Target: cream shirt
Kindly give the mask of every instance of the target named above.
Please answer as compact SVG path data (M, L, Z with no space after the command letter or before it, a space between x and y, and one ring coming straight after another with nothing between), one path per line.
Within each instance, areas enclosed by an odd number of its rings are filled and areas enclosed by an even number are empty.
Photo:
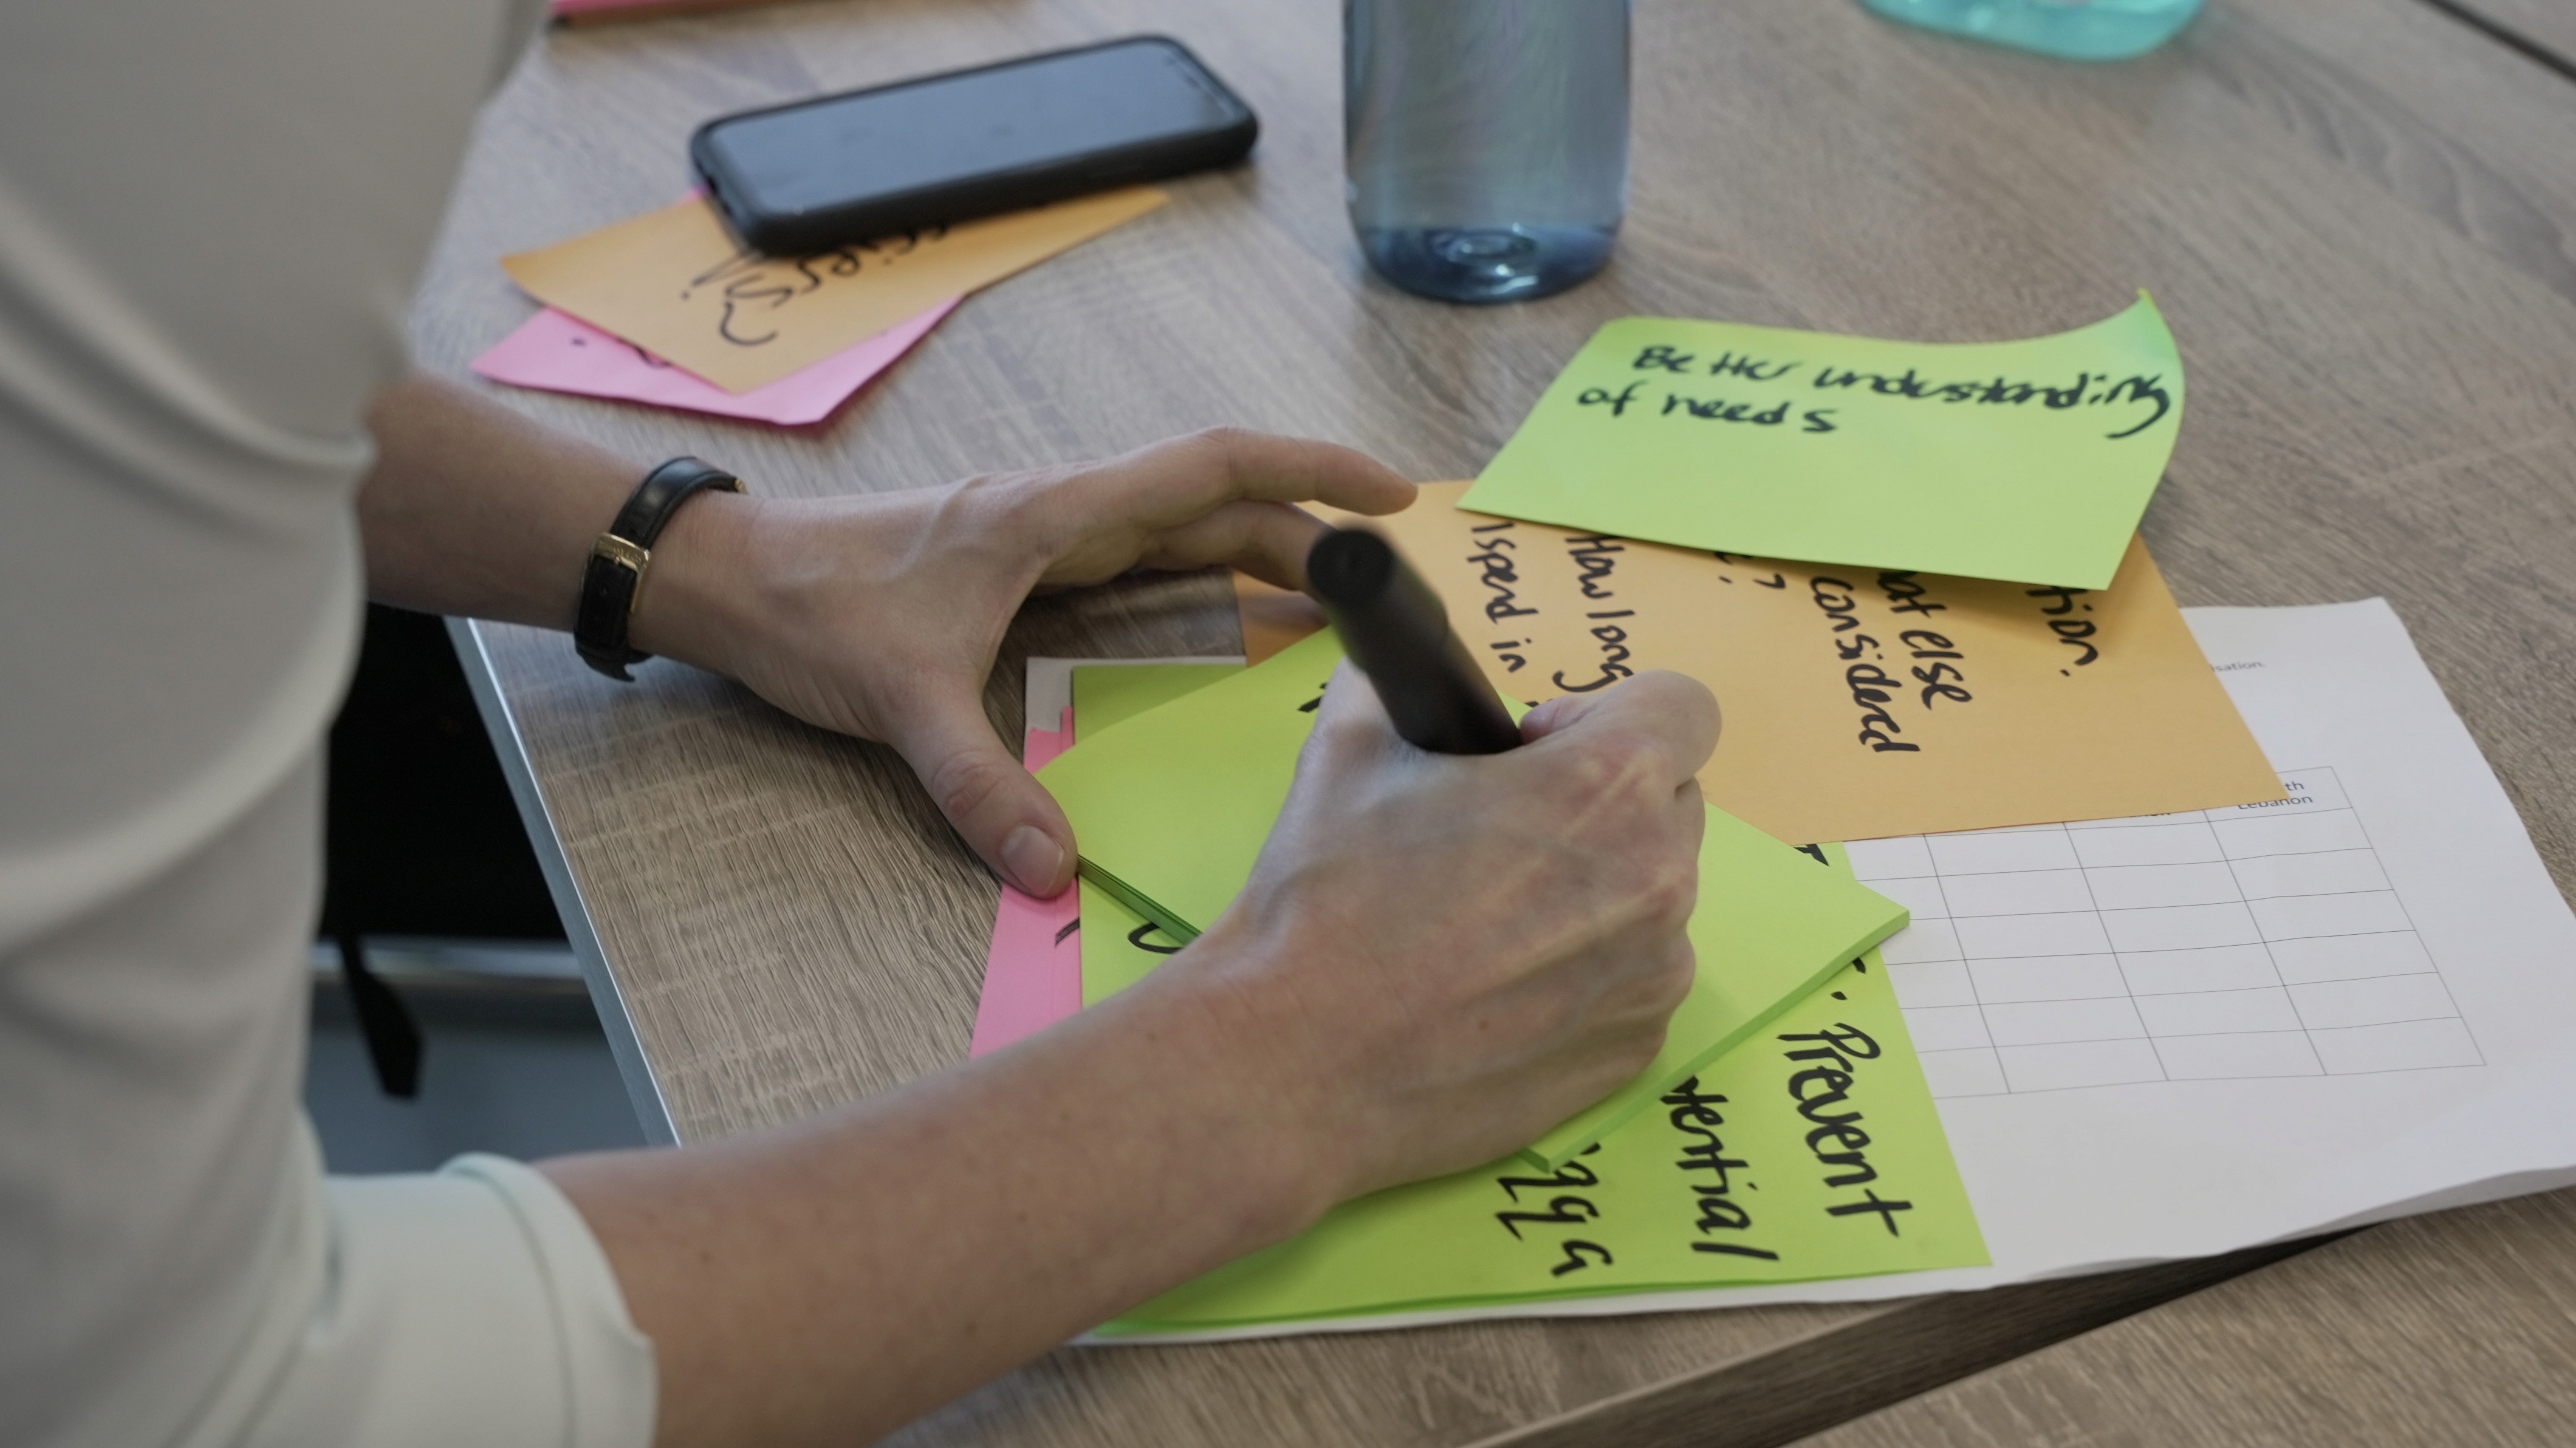
M466 1157L435 1176L325 1182L300 1102L308 961L318 899L320 744L352 663L363 588L351 499L372 458L361 410L405 366L402 317L483 92L524 33L500 0L9 0L0 9L0 1444L638 1445L651 1437L654 1369L596 1241L543 1177L497 1158Z

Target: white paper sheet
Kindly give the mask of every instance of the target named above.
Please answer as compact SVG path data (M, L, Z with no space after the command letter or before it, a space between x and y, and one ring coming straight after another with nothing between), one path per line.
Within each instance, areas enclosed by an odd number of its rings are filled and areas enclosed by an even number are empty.
M1298 1326L1293 1331L1378 1329L1498 1315L1599 1315L1784 1301L1862 1300L1995 1285L2229 1250L2403 1214L2555 1188L2576 1175L2576 923L2498 782L2383 600L2298 609L2191 608L2184 615L2273 764L2296 786L2288 803L2172 816L1859 843L1851 851L1860 877L1914 907L1916 922L1884 950L1994 1261L1990 1268Z
M2576 925L2506 797L2388 607L2376 601L2315 609L2193 609L2186 616L2273 763L2295 787L2289 803L2133 821L1860 845L1855 862L1934 910L1889 948L1891 968L1994 1255L1997 1278L2047 1275L2097 1263L2213 1253L2385 1212L2419 1199L2458 1201L2576 1179L2576 1082Z

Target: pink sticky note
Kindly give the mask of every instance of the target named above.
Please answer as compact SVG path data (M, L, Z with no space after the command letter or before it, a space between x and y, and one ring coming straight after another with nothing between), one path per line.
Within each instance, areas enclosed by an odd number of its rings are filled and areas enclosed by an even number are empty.
M774 383L740 394L731 393L555 308L545 308L471 364L474 371L490 379L525 387L636 402L792 426L819 422L906 351L954 308L959 299L950 299L850 348Z
M1052 900L1040 900L1005 884L1002 890L969 1056L988 1054L1076 1014L1082 1007L1078 888L1070 888ZM1024 765L1034 773L1072 745L1071 710L1067 708L1059 730L1027 730Z

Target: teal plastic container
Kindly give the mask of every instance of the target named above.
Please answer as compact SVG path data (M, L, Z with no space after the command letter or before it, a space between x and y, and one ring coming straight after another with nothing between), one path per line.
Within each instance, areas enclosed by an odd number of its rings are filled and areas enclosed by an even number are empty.
M2204 0L1861 0L1875 13L1928 29L2069 59L2116 60L2142 55L2164 44L2198 13Z

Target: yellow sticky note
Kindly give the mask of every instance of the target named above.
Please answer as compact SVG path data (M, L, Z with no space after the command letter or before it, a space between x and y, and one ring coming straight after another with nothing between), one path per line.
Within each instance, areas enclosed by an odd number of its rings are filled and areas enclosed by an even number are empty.
M1271 659L1095 733L1083 724L1080 743L1039 772L1074 826L1084 879L1182 940L1210 926L1241 891L1285 801L1324 686L1341 654L1338 638L1326 631ZM1640 1076L1548 1133L1528 1151L1551 1165L1561 1163L1652 1103L1656 1095L1752 1034L1823 979L1905 924L1906 911L1830 866L1824 852L1792 849L1721 811L1710 810L1701 852L1698 906L1688 928L1700 962L1697 980L1671 1021L1664 1049Z
M2091 326L2027 341L1967 345L1915 343L1714 322L1632 316L1605 324L1560 374L1477 482L1468 503L1483 512L1698 548L1829 563L2103 589L2111 584L2176 439L2183 403L2183 370L2171 334L2145 293L2132 308Z
M1792 844L2218 808L2284 797L2278 778L2205 659L2142 542L2134 541L2110 587L2092 591L1711 554L1463 511L1464 483L1428 484L1406 513L1366 520L1318 508L1331 522L1374 526L1390 537L1443 600L1452 624L1504 694L1526 703L1598 688L1636 671L1663 667L1698 678L1720 699L1725 728L1700 782L1711 803ZM1267 620L1264 642L1288 631L1278 620L1303 600L1242 579Z
M1158 189L1138 187L850 246L809 258L769 258L741 249L705 200L697 197L544 249L503 257L502 266L531 295L663 358L730 392L745 392L782 379L951 298L972 292L1155 209L1168 198Z

